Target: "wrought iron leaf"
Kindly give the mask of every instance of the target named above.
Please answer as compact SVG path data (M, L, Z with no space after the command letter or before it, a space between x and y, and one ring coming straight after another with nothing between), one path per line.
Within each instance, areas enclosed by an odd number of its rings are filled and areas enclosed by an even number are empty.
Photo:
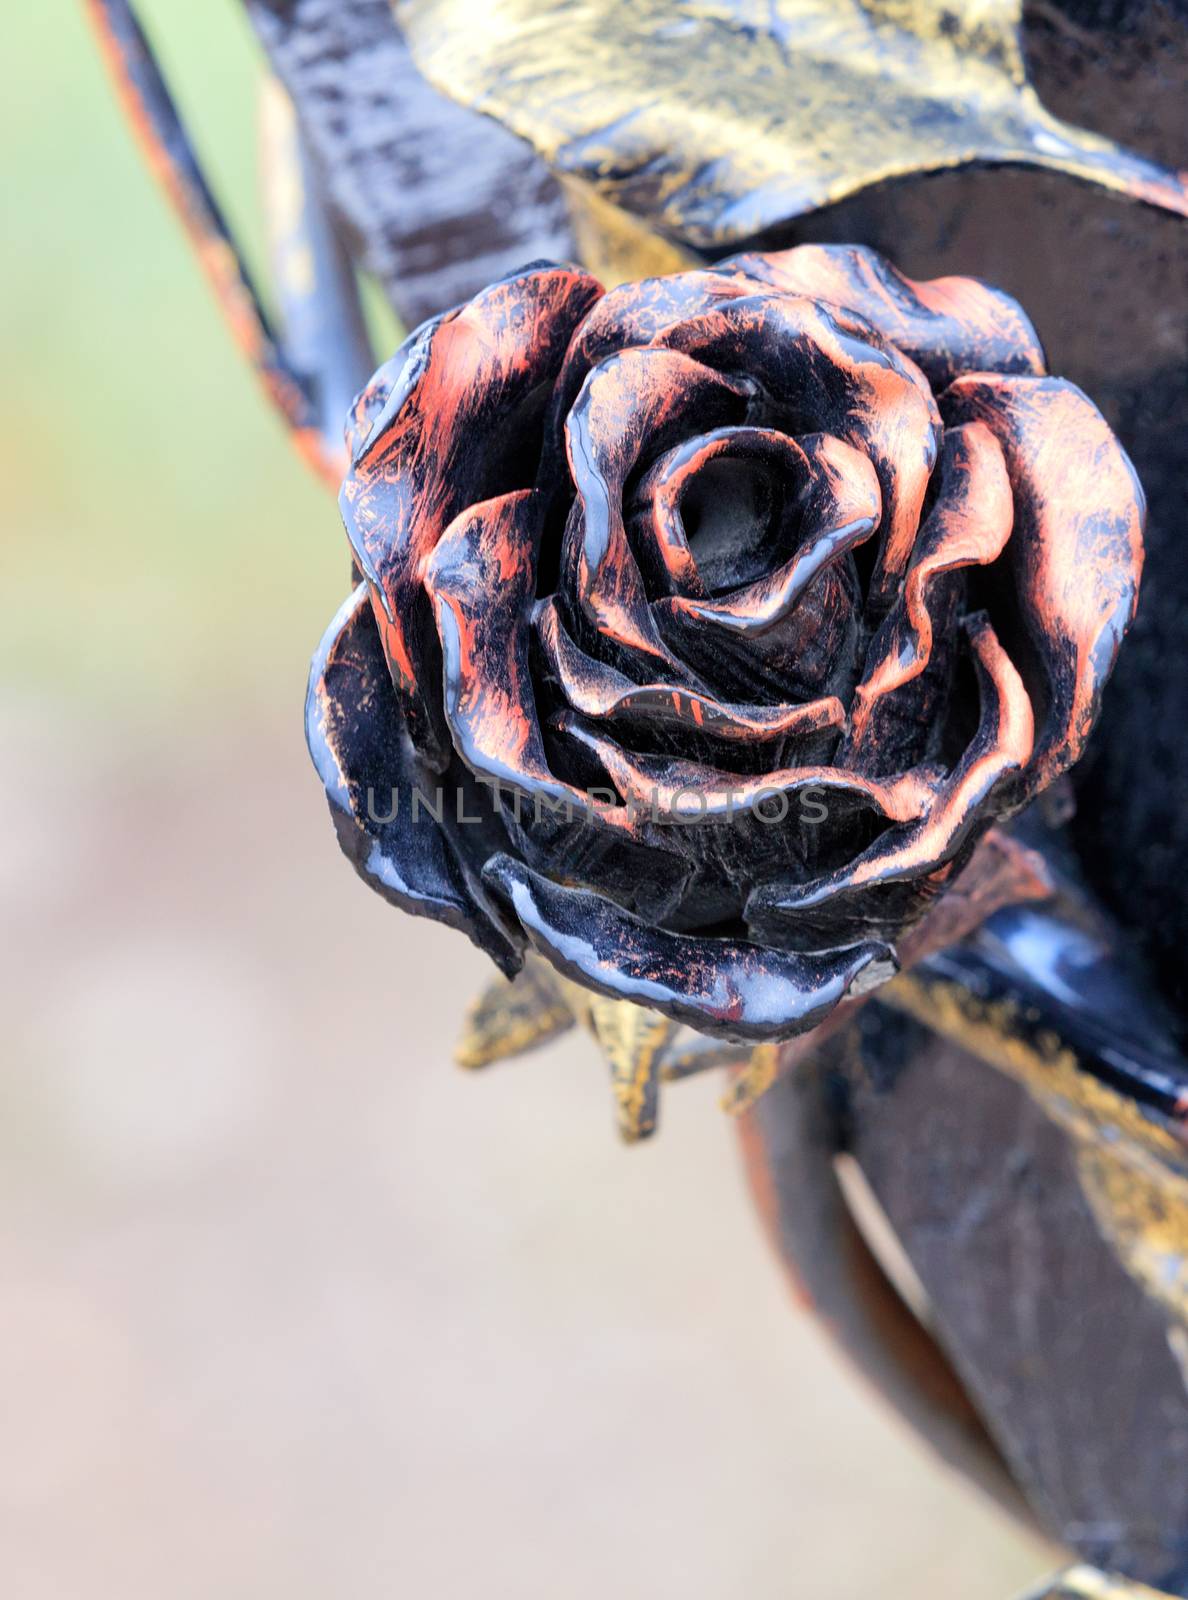
M663 1016L632 1003L594 995L590 1007L590 1026L610 1065L619 1133L627 1144L651 1137L657 1125L659 1089L663 1057L678 1031L678 1025Z
M527 139L561 175L591 183L601 195L677 238L711 251L885 180L974 163L1011 164L1053 169L1181 214L1188 214L1188 180L1048 113L1027 79L1020 43L1019 0L763 0L451 0L392 0L417 65L436 86Z
M466 1069L477 1069L523 1053L544 1044L573 1027L576 1019L561 982L542 961L529 958L515 979L497 978L470 1005L455 1051L455 1061Z

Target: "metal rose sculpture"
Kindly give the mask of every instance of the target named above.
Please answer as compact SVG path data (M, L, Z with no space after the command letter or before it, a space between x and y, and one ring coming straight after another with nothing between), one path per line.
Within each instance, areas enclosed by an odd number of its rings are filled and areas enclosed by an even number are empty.
M310 741L344 844L365 877L397 903L468 930L515 982L494 975L469 1009L456 1059L479 1068L581 1026L603 1053L621 1137L654 1133L663 1083L722 1066L754 1197L788 1269L832 1336L941 1455L1087 1560L1044 1594L1188 1594L1188 1103L1184 777L1184 676L1173 670L1188 590L1178 531L1184 475L1182 114L1188 35L1161 4L869 0L587 0L244 0L269 60L261 150L271 295L259 293L129 0L85 0L118 91L240 344L303 454L344 497L359 586L318 653L309 698ZM1144 600L1086 761L1048 802L999 828L1082 749L1136 596L1142 502L1119 446L1079 390L1049 379L1031 327L1013 302L952 271L1006 284L1042 326L1054 367L1084 386L1133 454L1151 502ZM362 268L406 326L458 304L410 341L354 406L347 460L341 417L376 363L357 291ZM817 248L704 263L792 237L874 243L934 282L909 283L867 250ZM1121 1327L1130 1357L1103 1386L1101 1355ZM533 257L580 260L587 272L535 267L482 287Z
M1074 385L1048 376L1033 326L1011 298L965 277L913 283L867 248L805 246L604 290L581 269L536 263L422 326L374 377L352 409L341 507L361 581L323 639L310 679L307 734L345 849L365 879L400 907L462 927L510 974L529 944L577 982L731 1039L782 1038L812 1028L844 998L894 974L896 942L956 877L989 823L1021 807L1080 755L1135 601L1142 558L1143 496L1127 457L1096 408Z

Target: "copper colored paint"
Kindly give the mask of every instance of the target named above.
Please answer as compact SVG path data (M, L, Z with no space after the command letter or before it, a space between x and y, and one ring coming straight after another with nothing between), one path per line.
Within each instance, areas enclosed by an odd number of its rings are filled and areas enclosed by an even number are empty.
M1081 751L1137 595L1143 499L1125 456L1090 400L1047 375L1031 322L1010 298L969 279L912 282L868 249L808 246L602 291L577 269L536 264L422 328L372 380L349 419L353 461L340 498L363 585L314 665L310 739L348 850L366 878L400 905L462 925L508 970L530 945L576 982L732 1039L786 1038L814 1027L896 969L896 953L930 948L928 929L963 929L1002 901L963 888L987 830L1064 771ZM417 776L458 787L482 825L376 823L359 804L368 786ZM1035 893L1031 875L1006 873L1021 897Z

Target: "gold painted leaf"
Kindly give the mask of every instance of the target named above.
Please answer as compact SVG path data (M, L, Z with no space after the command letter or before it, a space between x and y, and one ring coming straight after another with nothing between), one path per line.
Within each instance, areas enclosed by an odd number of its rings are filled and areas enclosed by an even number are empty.
M625 282L682 271L698 264L698 259L693 253L669 240L650 226L605 198L587 182L571 177L563 177L560 184L567 204L579 259L608 289Z
M1019 38L1020 0L753 0L403 0L392 1L418 66L437 87L501 122L529 141L560 174L590 184L602 197L678 239L710 252L890 178L981 162L1050 168L1181 214L1188 214L1188 180L1099 136L1064 123L1047 112L1026 79Z
M733 1074L721 1102L723 1110L732 1115L739 1116L750 1109L755 1103L775 1082L779 1072L779 1047L772 1042L755 1046L747 1062Z
M664 1053L679 1030L679 1024L633 1003L592 995L588 1022L610 1065L619 1131L625 1142L633 1143L651 1136L657 1125L659 1087Z
M573 1027L576 1019L560 982L543 962L530 957L513 981L500 977L489 985L469 1007L455 1054L456 1063L471 1070L484 1067L495 1061L518 1055L550 1040Z

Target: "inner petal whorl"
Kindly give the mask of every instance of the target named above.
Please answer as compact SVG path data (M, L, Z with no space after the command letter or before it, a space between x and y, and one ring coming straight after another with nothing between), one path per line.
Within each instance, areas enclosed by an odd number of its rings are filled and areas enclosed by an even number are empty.
M809 463L797 442L774 430L749 426L729 426L692 437L662 454L642 477L633 495L632 542L653 596L681 594L702 600L752 581L782 563L796 541L800 499L809 474Z

